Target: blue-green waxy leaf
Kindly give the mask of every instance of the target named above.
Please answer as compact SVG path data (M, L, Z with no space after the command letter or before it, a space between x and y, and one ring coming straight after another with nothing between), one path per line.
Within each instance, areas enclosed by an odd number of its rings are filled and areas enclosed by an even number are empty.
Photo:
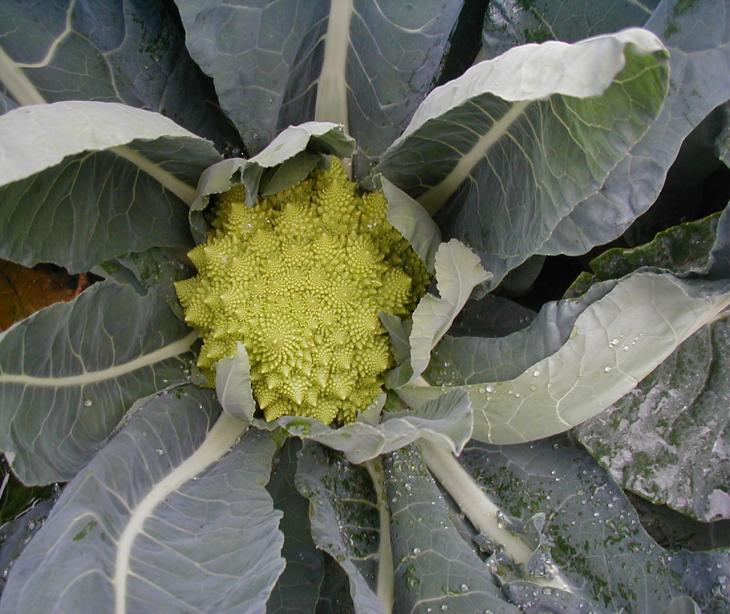
M435 272L435 264L436 254L441 242L441 234L438 227L431 217L420 204L385 178L380 178L381 187L388 203L387 219L390 224L399 231L410 244L432 274Z
M291 435L312 440L343 453L351 463L361 463L371 460L421 439L427 440L458 455L472 435L472 411L467 394L462 391L454 391L430 402L421 404L413 410L383 412L382 422L368 420L369 411L363 412L358 420L338 428L333 428L313 418L303 417L282 417L273 422ZM381 409L386 397L382 394L377 403Z
M657 200L669 170L686 138L712 110L730 98L730 73L726 70L730 57L730 2L726 0L661 0L644 27L659 36L669 51L670 86L662 111L646 133L611 171L601 189L588 195L555 229L551 238L546 242L543 254L565 253L574 254L584 253L596 245L606 243L618 237Z
M364 159L359 174L367 174L367 158L379 155L401 131L418 105L437 78L448 39L462 6L462 0L425 0L409 5L393 0L364 1L360 0L281 0L271 3L246 0L231 4L220 1L178 0L177 4L187 33L187 45L193 57L208 75L212 76L222 105L236 124L250 153L258 153L282 128L309 120L337 122L355 137Z
M601 189L612 169L627 156L660 112L668 86L667 52L657 37L644 30L634 29L570 44L551 42L512 49L498 58L475 65L462 76L434 90L421 105L403 134L389 147L377 168L384 176L417 199L432 213L443 207L439 220L445 235L459 238L479 253L486 268L494 273L493 286L509 271L534 254L547 253L544 246L563 219L588 196Z
M250 423L257 408L251 385L250 364L248 354L243 344L239 342L234 356L222 359L216 365L216 392L218 400L225 412L232 416Z
M9 0L0 3L0 102L4 82L15 102L23 105L68 100L89 100L105 102L117 102L163 114L195 133L213 140L220 149L240 146L240 140L235 129L219 109L212 84L188 55L184 46L184 35L174 8L162 0L128 0L124 2L62 0L55 2L17 2Z
M392 569L383 569L381 563L383 556L391 557L390 549L383 553L378 550L383 534L380 520L379 505L385 505L383 492L379 497L368 470L364 467L348 463L338 454L313 442L304 442L296 473L296 485L299 492L310 501L310 517L313 539L316 545L334 558L348 575L350 583L350 592L356 612L367 614L386 614L385 604L378 599L377 589L379 581L392 584Z
M435 274L439 296L428 293L419 302L412 315L412 323L408 339L410 352L409 359L398 366L387 375L386 381L390 387L394 388L414 382L423 372L429 364L432 350L446 333L476 287L489 279L491 275L484 270L477 256L457 239L440 245L435 255ZM385 319L392 336L399 328L395 321Z
M613 289L618 279L645 267L664 270L683 277L693 274L700 274L711 279L723 279L730 276L730 268L727 264L727 242L730 235L730 208L723 212L711 215L703 219L678 225L660 233L649 243L630 249L614 248L607 250L590 262L592 273L583 272L567 291L565 299L545 304L536 317L532 317L517 305L509 301L501 308L506 299L493 296L467 304L466 312L449 332L471 336L445 336L433 351L431 365L424 375L428 381L437 385L455 383L475 384L513 379L541 360L557 351L568 339L578 316Z
M90 459L111 433L136 399L188 379L192 356L189 350L197 337L168 309L163 292L152 290L145 296L138 295L132 287L103 282L94 285L70 303L60 303L44 309L0 334L0 448L11 456L14 472L27 484L40 484L71 479Z
M384 457L387 494L391 513L390 531L393 550L395 583L394 612L427 612L430 606L433 612L447 611L466 612L492 612L496 614L518 614L520 610L508 603L484 561L476 554L470 543L465 541L455 526L449 505L423 462L419 449L415 446L410 446Z
M613 289L615 281L593 284L583 296L570 300L553 301L544 305L538 315L529 320L525 310L509 301L501 308L503 298L490 295L478 302L474 302L466 309L474 309L470 319L475 323L465 330L470 336L459 336L445 335L432 352L432 360L424 375L426 380L436 385L457 383L472 384L510 380L516 378L536 363L557 351L568 339L578 316L594 303ZM493 323L483 332L474 326L480 326L480 317L483 312ZM508 311L517 316L515 321L510 321ZM495 314L489 311L492 305L496 305ZM499 316L503 316L505 321L498 321Z
M553 40L573 42L589 37L633 27L643 26L661 0L593 0L589 3L582 0L533 0L527 3L516 0L490 0L484 25L482 55L486 58L496 57L514 46Z
M0 605L0 612L47 613L50 604L59 612L114 612L118 614L150 612L263 612L271 591L285 564L280 555L283 537L277 529L281 514L273 509L272 500L264 487L269 478L275 445L266 433L250 431L243 437L247 424L220 412L212 393L187 385L141 401L129 421L65 489L48 520L14 565Z
M325 570L323 553L315 547L312 537L309 519L308 501L297 492L295 484L295 476L297 465L297 454L302 444L294 437L285 442L280 452L267 489L273 498L275 508L284 512L279 528L284 535L284 543L282 554L286 560L286 567L274 588L267 604L267 614L314 614L320 597Z
M730 367L727 349L730 345L730 321L726 318L715 322L697 332L685 342L633 391L593 419L578 427L578 438L619 484L658 504L664 504L705 522L730 518L730 414L727 410L730 397Z
M673 551L662 549L644 530L634 509L622 491L585 451L575 448L565 440L499 447L475 443L467 447L458 461L488 497L493 498L505 515L527 524L538 511L545 515L539 527L540 551L543 562L552 565L571 587L573 609L567 611L630 612L637 614L652 614L669 611L669 606L679 597L691 598L706 612L725 612L730 606L727 580L730 570L730 553L726 548L704 552ZM539 611L565 611L556 606L569 596L563 591L544 587L545 576L517 578L506 575L503 589L513 602L523 607L529 605ZM463 489L453 487L453 482L442 482L442 486L453 496L459 496ZM539 574L543 571L537 561L533 559L532 569Z
M113 103L71 101L18 108L0 117L0 243L0 257L27 265L50 261L74 272L82 272L105 260L133 251L142 251L152 247L189 247L191 242L187 221L187 204L192 203L200 172L221 158L210 142L198 137L161 115Z
M481 440L496 443L516 443L544 437L566 430L592 417L631 390L685 340L714 318L730 304L730 287L727 282L684 281L668 274L645 272L632 275L616 283L612 290L583 311L574 322L569 339L554 353L536 363L521 375L506 381L436 387L403 387L396 392L411 407L436 398L448 390L461 389L468 392L475 414L474 436Z
M412 315L412 326L408 341L411 349L410 358L413 375L410 381L419 376L426 368L430 360L431 350L446 333L456 317L471 295L475 287L489 280L491 275L483 269L477 256L459 241L453 240L443 244L438 248L435 257L435 273L439 298L428 293L422 298Z

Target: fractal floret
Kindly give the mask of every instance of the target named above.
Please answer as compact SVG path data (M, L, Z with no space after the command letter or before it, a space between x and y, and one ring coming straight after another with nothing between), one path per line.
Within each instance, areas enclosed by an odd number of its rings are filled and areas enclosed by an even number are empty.
M376 398L381 389L383 373L392 365L389 341L377 315L381 312L402 316L409 314L425 291L429 280L426 268L406 240L386 221L387 203L382 192L360 193L338 160L332 158L328 168L314 170L306 180L274 195L259 199L253 207L246 205L243 186L235 187L219 197L212 231L206 242L193 249L188 256L198 270L198 276L175 284L188 323L198 329L204 341L197 364L212 383L217 361L234 354L238 343L242 341L250 358L253 394L267 420L293 415L314 417L325 423L351 421Z

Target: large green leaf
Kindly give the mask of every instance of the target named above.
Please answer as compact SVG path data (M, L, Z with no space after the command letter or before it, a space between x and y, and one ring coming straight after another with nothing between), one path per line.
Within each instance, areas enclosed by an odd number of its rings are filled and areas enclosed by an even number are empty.
M592 285L589 291L579 298L546 303L537 315L525 326L517 327L526 317L518 305L513 311L518 315L517 323L511 323L508 315L504 323L497 321L496 316L501 315L510 308L509 304L495 314L486 313L497 298L492 295L467 307L473 309L472 319L478 323L482 310L487 318L494 318L494 323L485 336L461 336L445 335L433 351L430 364L424 375L427 381L437 385L461 383L470 384L510 380L516 378L534 364L557 351L569 338L576 319L591 305L612 290L616 282L610 282ZM478 328L475 333L481 332Z
M578 429L578 438L622 486L640 494L657 503L665 504L706 522L730 517L730 454L730 413L728 407L730 388L728 349L730 345L730 320L722 319L697 332L683 344L632 392Z
M446 235L459 238L479 252L486 268L494 273L494 285L510 270L535 253L544 253L544 244L564 218L589 195L601 189L614 166L626 156L656 118L662 106L668 85L667 53L659 40L646 30L633 29L568 45L554 42L512 49L498 58L477 64L457 79L433 91L422 104L404 132L385 153L378 169L395 184L417 198L432 213L447 203L439 219Z
M537 574L553 568L543 580L558 572L567 582L567 591L539 585L541 579L516 575L504 559L496 568L505 584L503 588L512 601L530 611L569 612L591 611L648 614L666 612L675 598L686 597L694 599L704 612L725 612L730 606L727 579L730 573L730 552L723 550L704 552L668 551L660 547L644 531L634 510L622 491L586 453L564 440L501 447L473 444L467 448L457 464L453 460L444 474L431 456L425 457L429 465L446 476L439 482L454 499L478 506L481 498L492 501L507 519L514 517L517 521L512 537L529 541L537 539L539 546L527 567ZM493 535L491 548L505 544ZM475 482L482 491L466 491ZM520 522L533 531L519 532Z
M192 356L188 353L196 337L167 307L162 291L152 291L146 296L139 296L132 287L103 282L94 285L71 302L52 305L0 334L0 448L10 455L14 472L27 484L40 484L70 479L85 465L114 429L135 399L188 379Z
M220 413L211 393L187 386L142 401L127 424L97 455L66 488L48 520L14 565L0 605L0 612L46 613L51 603L56 611L117 612L261 612L284 565L280 553L283 538L277 527L281 514L273 509L272 500L263 486L268 481L275 445L267 434L251 431L241 438L247 424Z
M187 45L193 57L208 75L212 75L222 105L237 125L250 152L256 153L265 146L286 126L314 119L339 123L357 139L358 146L366 158L380 154L400 132L437 77L444 51L462 5L462 0L426 0L408 5L392 0L281 0L271 3L247 0L233 4L220 1L176 0L187 34Z
M286 567L274 588L267 604L267 614L314 614L320 597L322 584L324 579L324 554L315 548L308 518L308 501L299 494L295 485L295 476L297 464L297 453L301 447L301 443L293 438L285 442L278 456L278 460L267 488L274 501L274 507L284 512L279 528L284 535L284 543L282 554L286 560Z
M730 304L730 285L727 281L707 282L699 280L685 281L668 274L644 272L632 275L618 282L608 293L582 312L574 322L569 339L554 353L538 362L516 378L507 381L437 387L405 387L396 391L405 402L416 407L454 389L467 390L473 407L475 419L474 436L481 440L500 444L521 442L544 437L566 430L592 417L631 390L682 343Z
M664 184L668 172L686 138L713 109L730 98L730 73L726 70L730 57L730 0L662 0L644 27L660 36L670 53L670 87L662 112L643 137L613 169L600 190L590 194L555 228L542 253L551 254L563 253L580 254L599 244L607 243L622 234L638 216L645 212L656 200Z
M350 582L350 592L356 612L360 614L385 614L387 605L378 599L377 588L379 582L393 584L393 571L382 561L391 557L389 545L383 553L379 549L384 530L388 532L388 526L381 527L379 508L386 505L383 492L378 495L367 468L348 463L338 454L313 442L304 442L296 473L296 484L300 493L310 501L310 517L313 538L316 545L334 558L348 575Z
M381 410L385 395L381 395L380 403L376 402L373 407L360 414L358 420L337 428L330 427L313 418L303 417L281 417L273 423L291 435L312 440L344 453L345 457L352 463L362 463L422 439L430 441L457 454L472 436L473 420L468 395L458 389L424 404L413 410L399 411L387 411L382 414L382 423L377 418L371 423L368 419L372 409Z
M490 279L490 274L483 269L477 256L459 241L452 240L439 246L435 259L435 272L439 297L427 293L420 301L412 315L412 326L409 339L412 374L410 381L420 376L429 364L432 349L446 333L476 287Z
M730 235L730 208L722 214L713 214L703 219L678 225L660 233L651 242L631 249L611 248L589 262L593 273L583 272L566 292L565 300L546 303L538 315L530 320L524 309L508 301L502 309L498 306L507 300L493 296L467 304L462 323L449 332L473 336L445 336L433 352L431 364L425 374L427 380L435 384L465 383L470 384L509 380L517 377L532 365L557 351L568 339L577 317L614 288L617 280L644 267L665 270L681 276L696 274L707 275L711 280L730 277L730 267L727 263L728 249L725 245Z
M388 499L391 512L391 537L395 567L395 612L432 612L491 612L495 614L517 614L521 611L507 602L486 564L478 556L469 542L465 542L454 524L450 507L422 461L419 449L411 445L384 458Z
M709 266L710 254L719 247L727 230L722 230L730 217L730 207L723 214L716 213L699 220L683 223L660 232L648 243L629 249L616 247L605 251L589 262L592 273L582 272L566 292L566 298L575 298L583 294L597 282L620 278L642 267L657 267L684 276L694 273L702 273ZM724 222L719 222L724 215Z
M18 108L0 117L0 200L0 256L27 265L50 261L74 272L86 271L99 262L132 251L141 251L154 246L183 247L191 245L186 219L188 204L192 203L198 178L205 168L221 158L211 143L198 137L161 115L113 103L79 102L72 101Z
M720 319L697 332L685 342L633 391L594 419L578 428L579 437L599 462L606 467L621 485L659 503L663 503L705 521L730 517L730 496L726 493L730 470L724 450L727 446L728 417L725 400L730 397L724 355L730 336L727 319ZM660 233L652 242L632 249L612 248L590 262L594 275L583 275L570 290L578 293L596 280L623 276L640 267L661 267L685 275L704 272L713 265L712 254L728 253L722 246L729 230L730 208L723 213L677 226ZM701 474L702 480L693 479Z
M18 104L33 104L44 101L85 100L122 103L162 113L195 133L213 140L221 148L240 145L240 140L234 128L219 109L212 83L189 57L184 46L184 35L174 8L162 0L128 0L124 2L62 0L52 3L3 0L0 4L0 87L4 81Z
M484 25L482 55L486 58L493 58L515 46L552 40L575 42L584 38L617 31L634 26L643 26L660 0L593 0L589 3L582 0L532 0L528 3L517 0L490 0Z
M571 42L583 36L609 32L628 25L642 25L659 36L670 51L670 68L672 76L666 102L660 115L643 137L610 173L601 189L591 194L560 222L540 253L551 254L565 253L578 254L616 238L656 201L670 168L691 131L716 107L730 98L730 78L726 69L730 56L730 3L726 0L669 0L642 2L579 2L572 0L538 0L528 3L500 0L490 3L490 17L485 26L484 40L486 57L504 52L509 47L534 40L558 39ZM681 177L669 187L683 199L687 198L688 177ZM688 159L691 165L696 157Z

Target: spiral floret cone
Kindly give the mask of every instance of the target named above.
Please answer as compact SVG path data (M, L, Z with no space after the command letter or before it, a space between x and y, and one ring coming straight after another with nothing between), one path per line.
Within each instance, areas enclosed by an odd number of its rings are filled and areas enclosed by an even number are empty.
M349 422L372 403L381 390L383 373L393 365L388 338L377 316L381 312L407 316L425 292L429 277L424 265L404 238L387 222L387 202L381 192L359 194L355 184L349 180L340 161L333 159L328 169L316 169L307 179L277 194L260 199L253 207L246 206L244 190L238 186L219 196L212 232L205 243L194 248L189 255L199 275L175 284L188 323L199 331L203 339L198 365L212 384L217 361L234 354L238 342L243 342L249 356L254 397L267 420L293 415L314 417L327 424Z

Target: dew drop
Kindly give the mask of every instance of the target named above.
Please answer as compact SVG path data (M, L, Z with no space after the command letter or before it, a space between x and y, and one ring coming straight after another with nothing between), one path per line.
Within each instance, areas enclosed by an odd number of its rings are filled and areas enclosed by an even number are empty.
M165 450L161 448L157 448L155 451L158 456L162 456L165 454Z
M535 369L532 373L533 377L538 377L540 375L540 371L539 369Z
M485 388L488 393L492 393L495 391L495 387L494 384L487 384L485 387Z
M413 548L413 554L415 555L419 555L421 553L421 549L417 547Z
M88 399L86 399L85 401L84 399L83 405L86 407L91 407L93 404L92 400Z
M460 587L461 592L467 592L469 589L468 585L464 583L462 583Z
M604 372L609 373L612 371L612 367L611 366L607 366L605 367L604 368Z

